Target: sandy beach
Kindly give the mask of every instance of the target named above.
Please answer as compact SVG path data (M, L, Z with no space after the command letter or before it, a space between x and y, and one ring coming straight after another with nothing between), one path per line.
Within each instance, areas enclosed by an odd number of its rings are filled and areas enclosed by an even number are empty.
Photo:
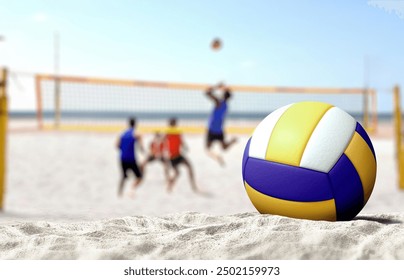
M16 132L9 135L8 167L6 209L0 216L0 259L7 259L404 259L404 191L399 191L396 185L396 167L394 159L394 144L391 138L373 138L378 163L378 172L375 188L369 202L355 220L347 222L332 222L300 220L277 216L258 214L246 195L241 178L241 156L248 137L240 135L237 145L225 154L226 165L224 169L205 155L203 137L199 135L186 135L185 139L191 150L187 155L194 166L198 185L206 194L199 195L192 192L184 169L172 194L167 193L161 163L152 163L147 168L144 182L138 190L134 199L117 197L117 186L120 174L117 151L114 147L116 134L38 132ZM145 144L151 139L147 135Z

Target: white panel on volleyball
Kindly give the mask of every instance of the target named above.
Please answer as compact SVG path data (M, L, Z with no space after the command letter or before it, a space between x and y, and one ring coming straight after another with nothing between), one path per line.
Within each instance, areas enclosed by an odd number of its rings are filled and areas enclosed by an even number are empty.
M249 152L249 156L255 158L261 159L265 159L268 143L274 127L280 118L287 109L294 104L290 104L280 108L276 110L270 114L260 122L254 131L251 139Z
M319 122L312 134L306 146L299 166L323 172L329 172L341 156L352 138L356 128L356 120L346 112L334 106L333 108L329 109Z

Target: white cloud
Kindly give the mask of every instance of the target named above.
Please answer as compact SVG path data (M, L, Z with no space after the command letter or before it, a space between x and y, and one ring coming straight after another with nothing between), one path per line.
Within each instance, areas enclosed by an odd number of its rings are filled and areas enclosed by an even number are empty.
M404 0L369 0L368 3L371 6L380 8L388 12L389 13L394 13L399 16L399 17L404 19Z
M36 22L44 22L48 20L48 18L46 14L41 12L39 12L35 14L32 17L32 19Z

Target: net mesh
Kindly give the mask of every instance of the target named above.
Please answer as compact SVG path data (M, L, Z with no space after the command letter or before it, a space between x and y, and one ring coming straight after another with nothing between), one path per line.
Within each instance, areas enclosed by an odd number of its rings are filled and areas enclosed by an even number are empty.
M206 97L205 92L209 85L129 81L107 80L64 77L55 78L37 76L38 109L39 119L43 127L75 128L115 130L121 129L127 118L132 116L136 117L143 128L163 125L165 120L172 117L178 118L182 126L188 127L192 130L200 132L205 128L209 115L213 107L212 101ZM361 121L368 113L364 107L366 95L364 90L356 89L305 89L235 86L231 86L233 95L229 103L229 111L227 117L227 129L242 132L250 132L261 120L275 109L293 102L306 101L320 101L330 103L346 111ZM214 94L219 97L223 94L219 91Z

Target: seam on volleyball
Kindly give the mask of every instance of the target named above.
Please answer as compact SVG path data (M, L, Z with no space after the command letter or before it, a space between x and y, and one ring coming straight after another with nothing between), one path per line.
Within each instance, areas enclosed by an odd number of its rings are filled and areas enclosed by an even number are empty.
M246 190L245 184L248 184L254 191L259 192L259 193L272 198L286 201L299 202L303 203L310 202L318 202L329 201L330 199L323 200L309 201L290 200L279 197L272 195L266 194L258 190L251 184L245 179L245 168L242 173L243 175L243 183ZM298 168L316 172L319 173L326 174L327 176L327 180L330 180L328 172L319 171L317 170L313 170L309 168L298 166L290 165L288 164L275 162L262 159L253 158L256 160L275 163L282 165L289 166L294 168ZM331 199L334 200L334 205L335 203L335 198L334 194L331 189L331 192L333 196ZM248 158L245 165L246 167L250 158ZM336 210L336 206L335 204L335 208Z
M334 163L332 167L326 172L324 172L328 174L339 160L344 153L345 155L345 152L352 140L355 134L356 130L355 128L352 133L351 131L351 136L349 138L345 147L337 159ZM301 163L301 159L299 164L300 165ZM332 107L329 109L333 108L335 107ZM358 135L360 136L359 132ZM309 141L306 144L307 147L307 144ZM319 123L321 120L320 118L320 120ZM317 127L318 123L316 126ZM313 131L312 134L314 131L313 129ZM310 140L311 136L309 139ZM363 139L362 136L361 138ZM328 113L328 110L327 111ZM306 147L305 148L306 150ZM303 155L302 156L303 158Z
M256 192L260 193L261 194L270 198L271 198L287 202L307 203L311 203L324 202L332 200L334 201L334 205L335 203L335 199L334 197L330 199L321 200L311 201L302 201L287 199L281 198L271 195L266 194L256 189L252 186L245 180L243 183L246 190L246 184L252 189Z
M360 138L365 142L372 154L376 164L376 169L377 171L377 166L376 151L375 151L374 155L371 148L364 138L362 137L360 133L355 130L357 129L355 129L353 134L347 146L344 151L345 152L352 140L352 139L356 132Z
M245 180L244 183L245 189L247 189L246 184L252 189L256 192L257 192L263 195L264 196L266 196L270 198L286 201L296 202L300 202L305 203L301 201L289 200L266 194L256 189L250 184Z
M297 103L292 103L290 104L289 104L277 109L271 113L266 117L265 117L263 121L266 119L275 112L283 108L287 107L279 117L278 115L278 118L276 122L273 126L271 132L271 134L267 137L265 145L264 157L263 157L265 160L265 157L268 147L269 140L271 136L275 126L284 113L291 107ZM262 121L261 122L255 129L251 136L251 139L255 139L257 137L253 135L256 133L255 132L260 125L261 125ZM257 158L258 159L262 157L260 157L250 156L250 151L249 153L249 157L253 158ZM255 146L254 144L253 146Z
M348 142L348 143L345 148L342 154L340 155L344 154L345 154L345 153L347 149L351 143L355 134L356 133L366 142L361 136L359 133L357 133L356 129L356 127L353 131L351 136Z
M297 166L285 163L282 163L274 161L263 159L251 157L250 157L247 159L253 158L253 159L262 161L267 162L275 163L281 165L289 166L291 167L303 169L319 173L328 174L328 172L324 172L319 170L316 170L309 168L301 166Z
M356 169L356 166L354 165L352 161L345 152L351 143L355 134L355 133L365 142L367 147L370 151L372 155L375 162L375 172L376 172L375 176L375 180L376 180L377 172L377 164L376 155L372 153L371 149L364 138L356 131L356 128L351 139L349 143L345 149L343 154L349 159ZM360 179L362 184L362 188L364 196L363 207L367 204L368 200L367 199L366 201L365 189L361 177ZM374 184L372 190L372 192L374 188ZM358 173L359 177L360 177L359 173ZM357 173L358 171L356 170Z
M273 134L273 132L278 124L279 121L286 112L293 107L296 103L292 103L279 117L272 129L272 130L267 142L265 152L265 159L269 148L269 145L268 145L270 141Z
M335 194L333 190L334 190L334 185L331 179L331 177L329 173L332 170L332 167L331 170L330 169L328 173L327 171L327 178L329 182L329 185L331 189L330 191L331 191L333 198L335 210L335 213L336 221L338 221L338 214L336 202L336 198ZM338 158L337 163L338 161L342 156L342 155ZM335 167L335 164L334 165Z
M312 131L310 132L310 136L308 138L307 142L306 142L304 147L303 152L300 157L298 165L300 167L301 162L303 157L304 152L306 149L307 145L311 138L313 133L324 116L330 109L335 107L336 106L332 106L326 110L322 115L319 120L316 124Z
M242 176L243 182L246 182L245 177L245 173L246 167L250 158L248 156L247 159L244 165L243 167L242 165Z

